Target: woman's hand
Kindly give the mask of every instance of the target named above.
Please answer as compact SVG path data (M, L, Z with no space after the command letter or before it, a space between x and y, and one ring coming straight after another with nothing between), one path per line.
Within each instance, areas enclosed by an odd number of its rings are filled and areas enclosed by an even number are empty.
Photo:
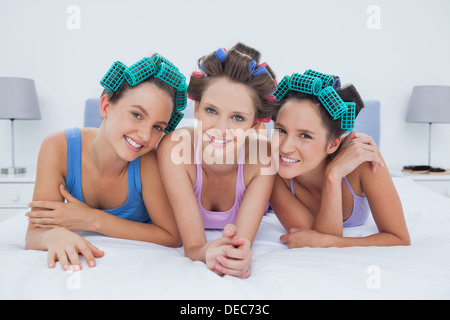
M77 234L64 228L58 227L48 231L43 241L44 246L48 249L48 257L47 262L49 268L54 268L56 261L59 261L64 271L68 270L71 264L74 266L75 270L81 270L82 266L80 261L79 254L83 255L89 267L94 267L96 264L95 258L99 258L104 256L104 252L100 250L85 239Z
M72 231L94 231L92 226L94 221L95 215L90 210L89 206L75 198L65 189L63 185L60 185L59 190L61 194L67 201L67 203L58 201L33 201L29 204L30 208L35 210L26 213L29 219L29 222L34 223L37 228L48 228L63 227Z
M294 248L311 247L313 248L317 247L324 248L332 246L332 236L315 231L316 230L291 228L289 233L285 234L280 237L280 240L284 243L290 248Z
M360 165L365 162L369 162L373 173L378 165L384 168L385 164L378 151L378 148L372 138L366 134L356 133L353 131L347 136L343 142L340 150L334 159L330 163L327 168L328 172L340 178L343 178L353 171Z
M230 224L225 227L221 238L211 241L208 245L206 252L206 264L208 268L220 275L226 275L224 274L235 276L239 278L246 278L250 276L250 268L252 253L250 248L251 246L249 240L243 237L238 234L235 225Z

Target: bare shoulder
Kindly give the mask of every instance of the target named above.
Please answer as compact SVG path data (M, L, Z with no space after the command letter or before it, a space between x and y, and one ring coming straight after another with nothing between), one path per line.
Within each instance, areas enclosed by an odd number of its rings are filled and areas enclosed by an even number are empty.
M156 152L159 163L166 163L170 161L175 165L183 165L188 166L194 163L194 142L195 136L193 127L189 127L187 128L183 128L177 129L165 135L160 142L157 147Z
M245 149L245 171L247 171L246 176L250 175L254 177L260 175L262 169L266 168L270 168L272 164L271 153L271 146L270 142L267 137L255 134L252 134L247 137L244 145Z
M60 131L49 134L47 137L45 137L41 144L39 156L42 157L55 157L55 156L59 157L63 156L67 159L67 142L66 135L64 131Z

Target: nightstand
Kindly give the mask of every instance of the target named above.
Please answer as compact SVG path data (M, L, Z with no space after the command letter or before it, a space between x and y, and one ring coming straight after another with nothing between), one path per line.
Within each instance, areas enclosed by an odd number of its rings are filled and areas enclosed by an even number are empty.
M433 191L441 194L447 197L450 197L450 174L420 174L404 173L405 176L411 177L414 181L423 186Z
M26 174L9 175L0 174L0 221L4 220L14 215L19 212L24 212L28 208L27 204L32 201L36 171L28 169Z

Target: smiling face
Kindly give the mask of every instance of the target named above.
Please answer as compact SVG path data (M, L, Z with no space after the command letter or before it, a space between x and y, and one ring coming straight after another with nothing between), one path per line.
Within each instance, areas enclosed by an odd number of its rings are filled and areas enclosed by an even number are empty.
M256 108L253 103L251 90L245 85L231 81L226 78L218 78L212 82L204 92L201 101L196 103L195 112L195 116L202 125L197 127L202 131L198 133L203 142L203 148L208 148L214 155L223 154L223 149L226 153L231 150L237 150L243 142L242 138L247 130L257 125L256 116Z
M322 168L327 159L329 154L335 152L339 145L336 140L329 141L326 128L323 124L322 120L316 105L312 102L308 100L289 99L283 105L278 113L277 119L274 125L275 131L272 140L272 149L279 153L279 165L278 174L283 178L292 178Z
M162 90L152 83L142 83L136 87L129 89L116 103L110 103L106 95L102 96L100 108L100 111L104 119L103 123L108 141L113 147L121 158L127 161L132 161L153 149L157 144L161 138L164 130L167 126L171 116L173 108L173 102L168 93Z

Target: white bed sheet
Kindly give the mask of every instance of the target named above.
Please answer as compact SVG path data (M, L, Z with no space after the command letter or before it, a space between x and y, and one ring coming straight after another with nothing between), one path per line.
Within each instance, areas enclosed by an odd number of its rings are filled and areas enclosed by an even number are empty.
M288 249L278 238L285 232L273 212L264 217L253 246L254 255L250 278L243 280L228 276L220 277L207 269L203 263L192 261L184 256L182 248L174 249L143 242L116 239L93 233L83 233L86 238L105 252L105 257L98 259L96 268L89 268L83 260L83 270L77 273L62 271L58 263L56 269L48 269L46 264L47 252L24 250L24 240L27 224L24 214L20 214L0 223L0 299L207 299L377 299L450 299L450 198L446 198L421 187L407 177L393 177L403 204L413 245L406 247L384 247L314 248ZM378 231L371 219L364 226L345 229L345 236L364 236ZM220 232L207 232L210 239L219 236Z

